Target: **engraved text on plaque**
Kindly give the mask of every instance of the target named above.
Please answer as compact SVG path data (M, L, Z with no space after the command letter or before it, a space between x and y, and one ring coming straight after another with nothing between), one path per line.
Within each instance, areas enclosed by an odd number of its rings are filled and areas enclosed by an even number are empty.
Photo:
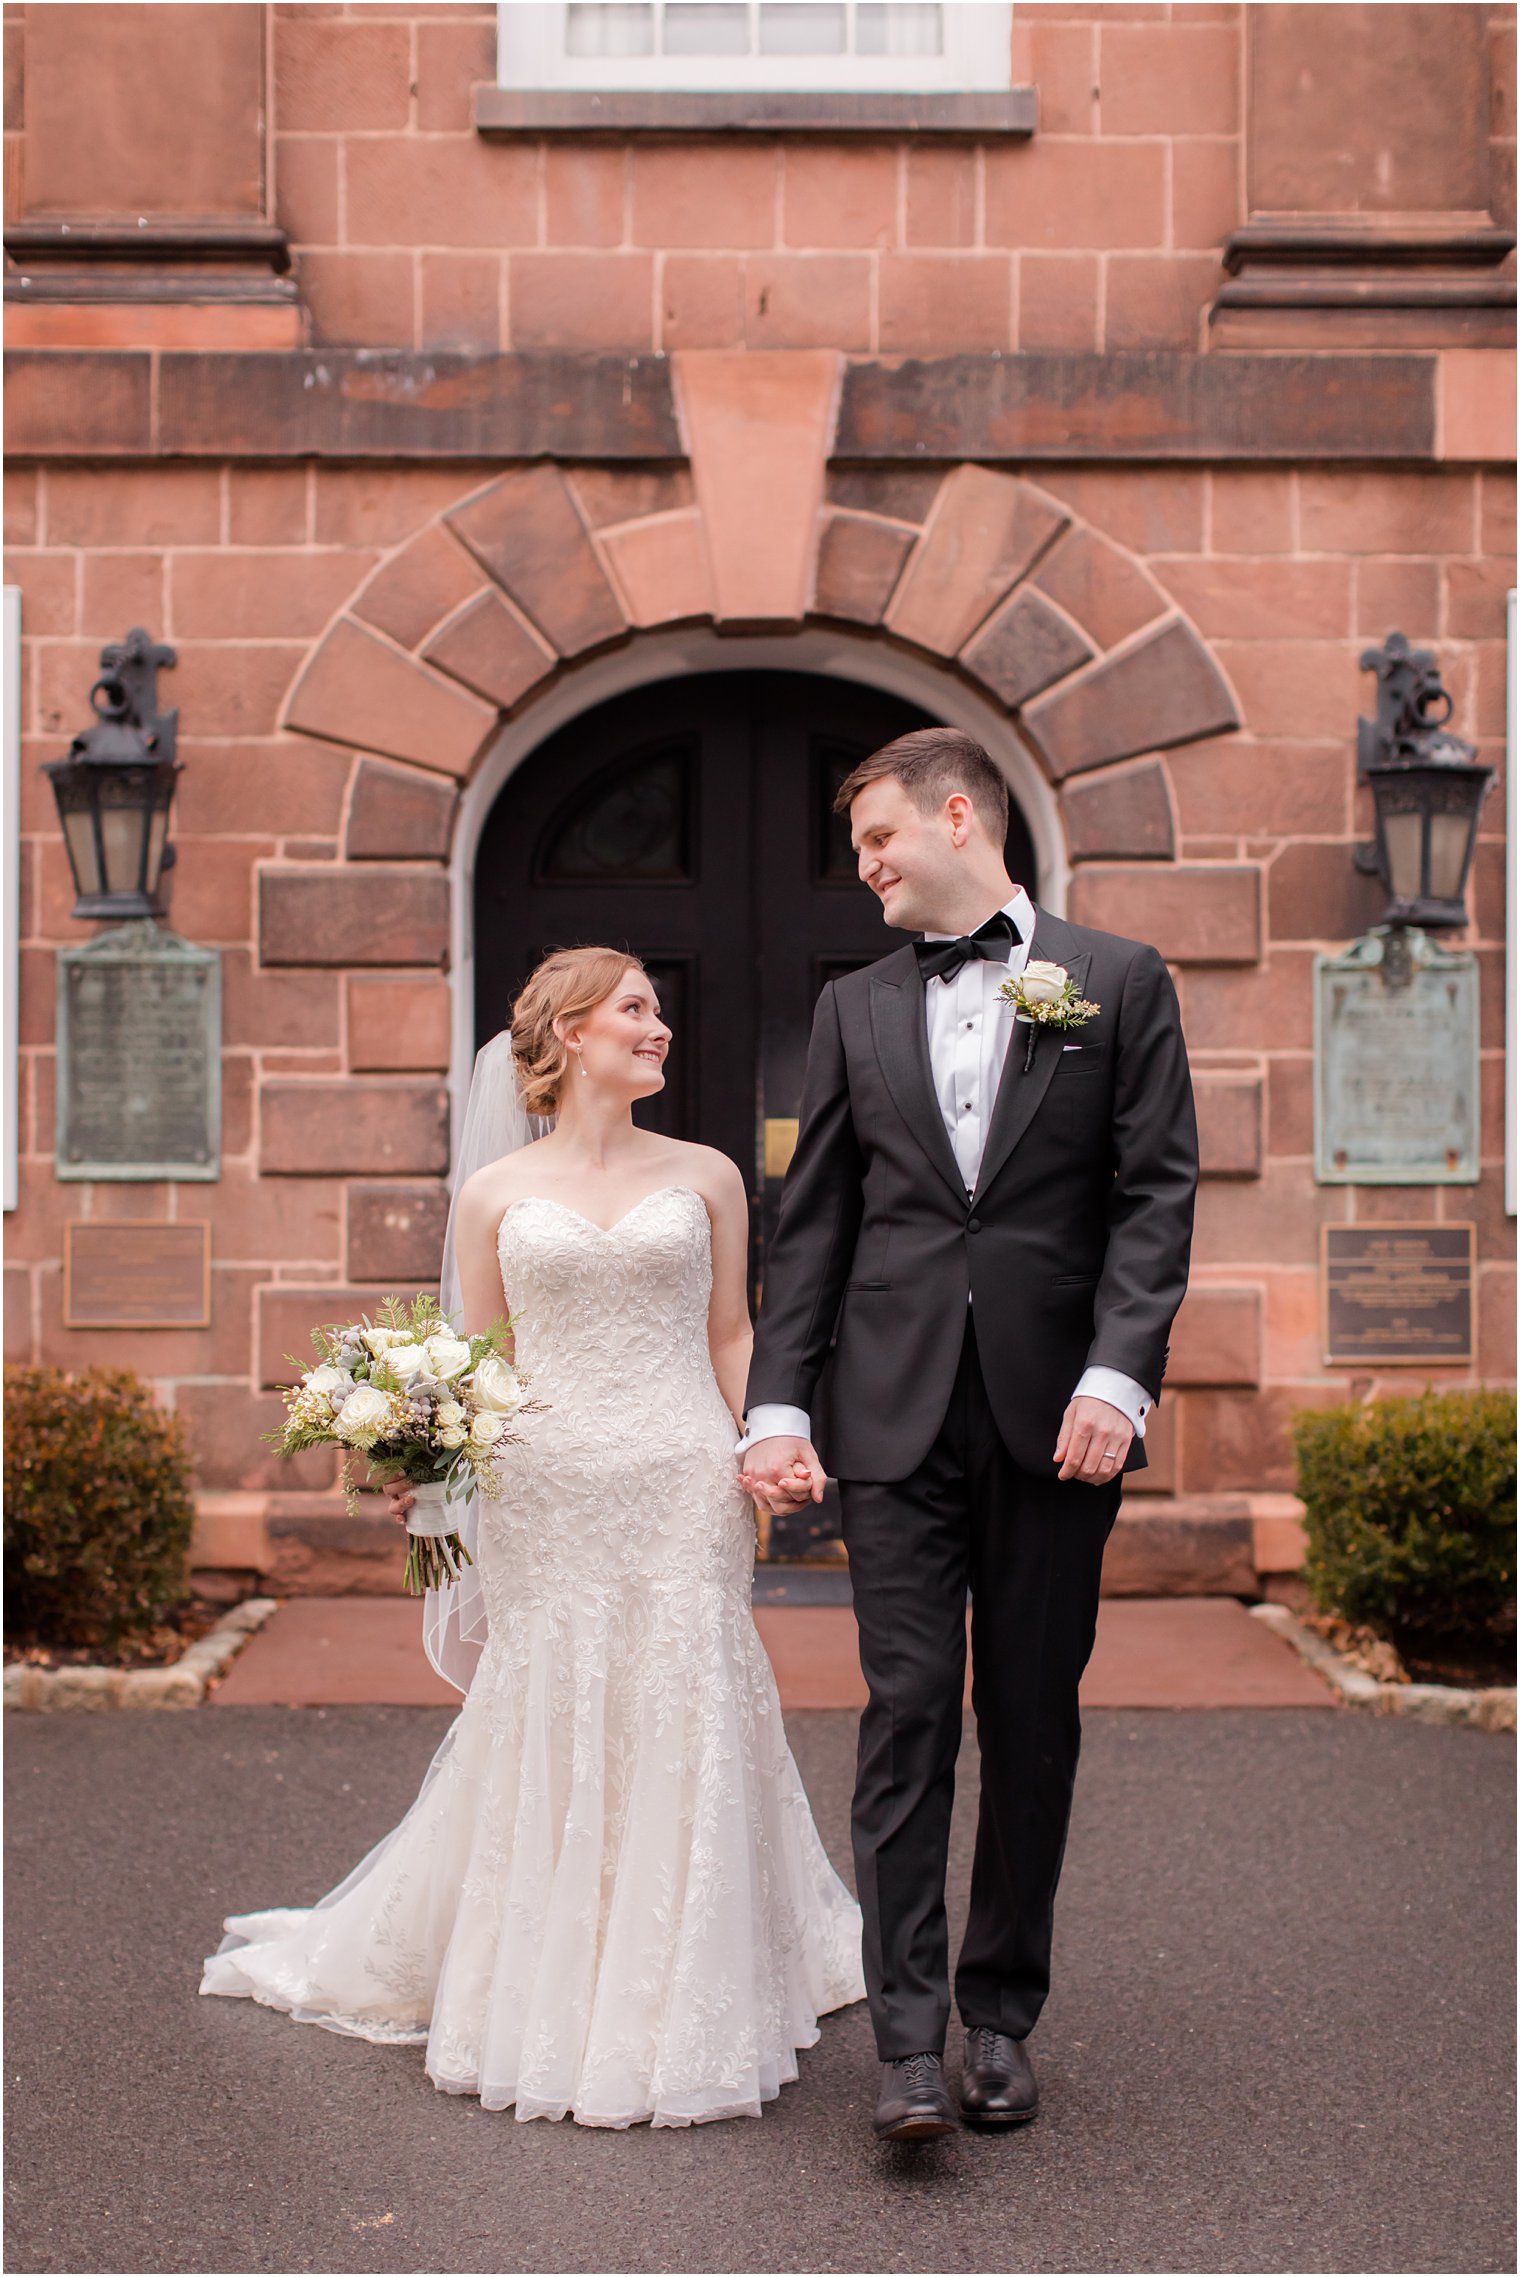
M1377 1184L1475 1183L1478 1175L1479 1057L1476 959L1468 952L1445 952L1416 931L1402 935L1408 957L1388 955L1388 937L1373 932L1340 956L1315 959L1315 1176L1320 1183Z
M220 1102L220 966L215 952L194 947L147 920L114 929L82 948L59 951L56 1176L74 1180L215 1180L219 1174Z
M1461 1365L1471 1362L1473 1350L1473 1262L1475 1229L1471 1223L1326 1226L1322 1229L1326 1330L1325 1358L1328 1365L1390 1364Z

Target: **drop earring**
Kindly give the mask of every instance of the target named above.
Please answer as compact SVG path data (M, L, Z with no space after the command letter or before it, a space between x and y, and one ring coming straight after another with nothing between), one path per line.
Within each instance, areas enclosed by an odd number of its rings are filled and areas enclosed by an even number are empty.
M580 1075L585 1078L586 1072L582 1055L583 1047L578 1044L570 1047L576 1054Z

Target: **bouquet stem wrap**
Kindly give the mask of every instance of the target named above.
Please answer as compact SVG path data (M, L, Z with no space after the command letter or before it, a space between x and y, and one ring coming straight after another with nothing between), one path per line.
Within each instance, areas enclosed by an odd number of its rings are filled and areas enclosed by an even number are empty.
M449 1511L445 1486L441 1483L419 1483L412 1487L413 1502L405 1523L409 1540L405 1584L410 1594L422 1594L458 1578L461 1563L472 1563Z

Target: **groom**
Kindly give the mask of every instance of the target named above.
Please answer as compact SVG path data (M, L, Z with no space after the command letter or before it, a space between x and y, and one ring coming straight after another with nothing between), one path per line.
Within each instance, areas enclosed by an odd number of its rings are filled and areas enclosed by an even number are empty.
M944 1891L955 1763L961 1739L968 1587L982 1789L968 1917L954 1982L965 2038L961 2113L972 2123L1007 2126L1034 2117L1038 2089L1024 2045L1048 1990L1053 1907L1079 1746L1078 1682L1093 1643L1103 1549L1119 1508L1121 1472L1142 1466L1145 1420L1160 1390L1170 1326L1186 1284L1197 1158L1191 1089L1175 991L1155 949L1051 917L1006 875L1007 786L983 750L958 730L932 727L901 737L858 766L839 789L862 875L890 925L925 937L825 987L815 1012L797 1144L765 1273L741 1449L745 1483L773 1513L822 1496L825 1466L811 1439L810 1409L833 1341L826 1459L838 1479L868 1702L862 1719L852 1823L870 2009L883 2068L877 2134L901 2140L947 2133L957 2122L942 2063L950 2000ZM1009 996L1021 986L1058 1019L1035 1023Z

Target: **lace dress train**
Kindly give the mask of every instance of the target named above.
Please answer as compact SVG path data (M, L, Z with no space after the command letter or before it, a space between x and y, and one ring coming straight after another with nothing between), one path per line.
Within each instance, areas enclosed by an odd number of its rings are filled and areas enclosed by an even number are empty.
M707 1207L691 1189L670 1186L648 1197L608 1231L547 1199L518 1202L501 1221L499 1255L523 1364L547 1407L504 1458L505 1495L481 1511L479 1554L491 1629L473 1684L406 1817L318 1907L237 1915L204 1972L202 1992L255 1998L301 2019L371 2040L424 2044L434 2085L527 2118L572 2116L589 2126L674 2125L753 2114L797 2073L796 2052L817 2039L819 2015L863 1997L859 1911L826 1858L783 1731L775 1684L749 1608L754 1527L732 1463L732 1424L712 1374L706 1341L711 1269Z

